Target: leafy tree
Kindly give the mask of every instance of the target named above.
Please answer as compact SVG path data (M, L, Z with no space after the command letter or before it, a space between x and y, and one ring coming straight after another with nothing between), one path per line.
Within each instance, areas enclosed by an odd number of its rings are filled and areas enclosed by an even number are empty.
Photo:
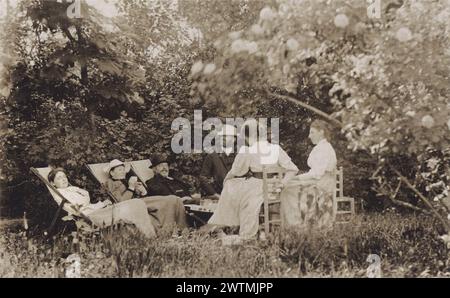
M220 54L214 60L198 62L193 66L191 74L194 81L194 92L207 100L223 99L230 107L247 105L237 94L245 90L257 90L264 101L290 101L328 119L339 127L347 138L351 149L371 152L382 164L392 166L400 155L416 161L400 164L400 169L388 169L385 173L389 181L383 180L381 184L397 183L395 178L398 174L414 179L417 166L422 163L420 155L430 147L441 152L449 146L450 112L448 103L449 85L448 68L450 55L448 37L450 7L447 0L423 4L418 1L409 1L401 5L393 1L383 1L382 19L369 18L365 1L298 1L280 0L275 4L269 2L260 12L259 19L248 28L219 37L215 44ZM305 93L304 89L313 91Z
M72 183L92 189L99 189L89 179L84 164L119 158L124 160L148 158L154 152L170 151L171 131L171 121L179 115L188 115L190 84L188 77L192 61L202 50L191 44L188 37L183 44L179 43L186 29L174 10L169 10L163 5L145 6L145 1L137 2L122 1L117 3L121 15L113 19L107 19L83 2L82 19L69 19L65 13L67 4L50 1L23 0L17 7L15 12L3 26L1 45L8 48L8 56L2 56L4 70L2 83L5 92L1 108L7 128L2 137L2 183L6 185L3 203L11 207L14 214L27 209L29 216L43 223L51 217L54 205L45 188L37 181L30 179L29 168L33 166L63 166L69 170ZM200 169L199 157L179 156L174 165L190 174Z
M178 2L179 9L182 15L186 17L188 22L194 27L200 30L200 38L202 42L210 43L214 42L217 38L230 32L242 30L254 22L257 18L260 10L266 5L265 1L237 0L226 1L214 0L187 0ZM207 20L204 19L206 15Z

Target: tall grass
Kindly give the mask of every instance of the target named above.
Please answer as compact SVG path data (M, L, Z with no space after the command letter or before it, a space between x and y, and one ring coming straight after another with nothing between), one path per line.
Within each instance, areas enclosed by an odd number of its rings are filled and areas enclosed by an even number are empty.
M351 224L339 225L328 231L300 231L292 229L283 233L277 233L269 236L266 242L257 241L249 242L239 246L223 246L219 239L193 231L185 231L180 238L173 238L171 231L167 230L160 233L157 239L150 240L143 238L132 226L106 230L99 235L56 235L50 242L38 237L30 238L18 233L5 233L1 241L0 266L0 276L33 277L53 277L64 276L64 259L76 251L81 257L82 277L291 277L314 276L365 277L368 264L366 260L369 254L378 254L381 259L383 276L450 276L450 253L439 238L439 225L432 218L389 214L378 214L356 217Z

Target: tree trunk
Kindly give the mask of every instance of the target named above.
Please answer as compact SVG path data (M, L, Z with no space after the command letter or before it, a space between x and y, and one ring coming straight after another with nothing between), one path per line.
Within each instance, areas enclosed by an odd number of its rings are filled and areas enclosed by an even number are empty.
M79 59L81 70L80 69L81 80L81 84L88 90L89 77L88 76L88 61L84 58ZM88 111L88 117L91 130L96 131L96 126L94 112L94 105L87 102L92 99L85 98L84 101L87 107ZM77 38L78 42L78 55L82 56L86 45L86 42L84 38L82 33L82 29L80 25L76 25Z

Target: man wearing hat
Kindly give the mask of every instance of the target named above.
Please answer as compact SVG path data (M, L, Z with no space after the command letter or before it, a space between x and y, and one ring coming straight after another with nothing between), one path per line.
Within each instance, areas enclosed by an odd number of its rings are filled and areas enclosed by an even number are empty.
M130 165L117 160L112 160L104 169L105 173L107 173L109 178L106 184L108 189L116 199L120 202L136 198L140 198L145 202L149 212L157 221L154 225L165 226L177 225L180 228L185 228L187 223L186 221L184 205L177 196L171 195L161 195L149 196L148 192L141 181L139 183L137 176L132 176L127 180L127 173L130 172Z
M169 174L169 162L166 155L158 154L153 156L151 167L156 175L152 178L146 181L147 188L150 195L155 196L163 196L174 195L178 197L182 198L184 203L193 203L197 201L191 197L190 185L177 178L171 177Z
M141 182L139 182L137 176L131 176L126 182L126 177L130 170L130 165L124 163L118 159L114 159L103 169L105 173L109 176L107 183L107 187L117 200L122 201L128 200L137 197L142 197L146 195L147 191Z
M207 196L214 199L219 199L223 186L223 182L233 163L236 155L235 145L238 141L236 139L238 135L235 126L229 125L224 125L218 135L223 137L223 147L221 152L213 152L207 155L204 161L200 175L200 180L203 192Z

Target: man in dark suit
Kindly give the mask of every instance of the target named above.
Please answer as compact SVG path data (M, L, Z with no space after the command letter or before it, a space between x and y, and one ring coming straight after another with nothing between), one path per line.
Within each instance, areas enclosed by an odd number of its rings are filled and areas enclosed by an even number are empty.
M171 177L169 174L169 164L166 155L155 155L152 159L152 168L155 174L154 177L146 181L148 195L153 196L161 196L174 195L182 198L184 203L192 203L198 201L199 198L193 199L191 196L191 186L188 184L177 178ZM198 196L192 195L196 197Z
M201 186L205 196L214 199L219 199L223 188L223 182L233 163L236 155L235 148L237 133L235 127L230 125L224 125L222 129L218 134L223 137L223 145L222 152L214 152L207 155L204 161L200 175Z

